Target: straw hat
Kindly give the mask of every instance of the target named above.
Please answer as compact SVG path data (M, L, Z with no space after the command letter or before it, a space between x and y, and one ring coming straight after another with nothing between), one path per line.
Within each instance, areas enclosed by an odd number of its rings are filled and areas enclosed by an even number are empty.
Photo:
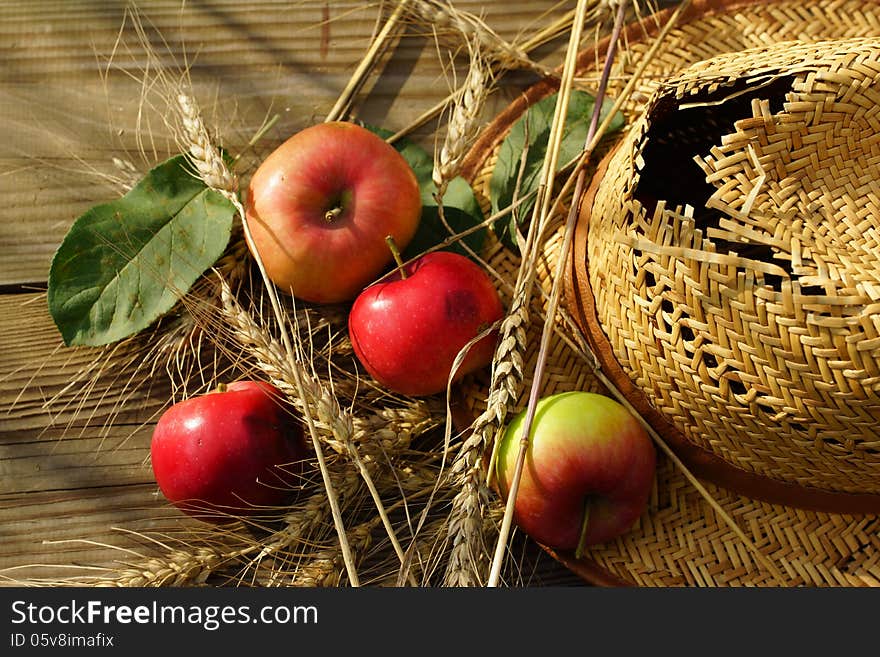
M624 108L628 128L608 140L582 203L566 280L566 309L575 327L560 326L546 372L544 394L573 388L608 391L587 357L593 353L606 380L646 420L664 445L650 507L629 535L591 550L585 559L552 553L591 583L654 586L880 586L880 2L873 0L759 1L695 0L661 41L655 38L674 11L670 8L628 26L608 95L619 94L650 48L655 48ZM494 120L469 155L468 170L478 192L485 193L499 142L526 107L556 90L550 80L539 83ZM561 227L546 239L539 283L549 291L561 242ZM497 272L515 274L517 256L494 244L487 257ZM580 56L581 75L594 76L606 45ZM532 322L531 345L538 342L542 322ZM485 391L474 388L468 397L477 401Z

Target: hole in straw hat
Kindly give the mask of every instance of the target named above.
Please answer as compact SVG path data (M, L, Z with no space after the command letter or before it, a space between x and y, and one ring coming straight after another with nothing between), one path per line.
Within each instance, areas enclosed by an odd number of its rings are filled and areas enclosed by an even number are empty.
M649 216L656 208L656 199L665 199L668 207L690 205L695 211L698 228L717 227L720 214L705 207L715 188L706 181L704 172L694 160L695 156L705 154L733 129L735 122L752 116L751 105L754 98L768 99L773 113L782 109L786 92L791 89L792 80L791 76L783 76L767 86L747 92L748 82L744 80L710 93L703 93L692 99L687 108L682 108L678 100L671 97L663 97L652 110L651 133L642 154L644 165L633 195L646 209Z

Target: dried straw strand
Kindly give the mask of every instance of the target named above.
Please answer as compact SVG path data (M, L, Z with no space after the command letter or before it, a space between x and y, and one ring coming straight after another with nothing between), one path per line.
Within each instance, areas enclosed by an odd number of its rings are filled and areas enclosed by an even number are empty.
M541 75L549 75L548 69L530 58L525 50L505 40L480 17L472 13L457 8L447 0L412 0L409 6L409 11L413 18L429 26L438 36L444 33L450 33L470 46L475 43L481 49L490 54L492 65L504 70L521 69L533 70Z
M564 125L574 75L578 49L586 18L587 4L586 0L579 0L565 59L555 111L548 139L548 146L541 177L540 191L536 207L540 214L539 226L544 227L549 220L549 212L551 201L549 191L552 187L561 141L562 129ZM511 530L513 519L513 505L516 497L522 465L520 460L511 480L509 493L504 516L497 540L487 585L493 587L498 585L507 543ZM527 430L523 436L530 435Z
M328 122L342 119L349 110L354 97L360 89L393 34L399 27L410 0L399 0L395 9L388 18L380 31L372 41L369 48L353 73L348 83L339 96L334 106L324 120Z

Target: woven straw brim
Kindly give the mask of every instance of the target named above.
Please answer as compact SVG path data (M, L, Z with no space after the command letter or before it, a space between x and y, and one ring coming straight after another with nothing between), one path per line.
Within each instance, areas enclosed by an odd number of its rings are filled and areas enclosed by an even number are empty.
M880 516L863 513L843 513L806 509L737 492L722 479L695 484L677 458L661 449L654 489L648 509L631 532L613 542L592 548L584 559L576 560L569 554L550 553L588 580L600 584L632 584L642 586L880 586ZM729 2L717 1L694 2L653 54L622 110L632 126L663 81L671 79L692 64L720 55L797 40L808 41L870 37L880 29L880 3L874 1L764 2ZM578 389L611 393L600 381L577 316L565 307L553 338L542 394ZM531 88L491 123L468 157L468 174L485 202L498 145L510 127L528 106L556 90L552 81L544 81ZM622 91L673 10L666 10L629 27L609 89L611 98ZM543 242L543 258L536 274L540 293L535 296L525 368L527 376L533 371L543 323L540 318L552 285L562 240L562 217ZM500 292L508 295L520 263L517 256L493 241L486 253L487 262L501 277ZM587 88L597 79L604 47L601 43L594 51L582 53L580 74ZM475 379L464 389L467 405L478 412L486 393L485 380ZM610 137L594 155L590 173L596 173L599 160L626 138L626 132ZM525 381L518 407L526 405L530 380ZM602 170L593 183L601 182Z

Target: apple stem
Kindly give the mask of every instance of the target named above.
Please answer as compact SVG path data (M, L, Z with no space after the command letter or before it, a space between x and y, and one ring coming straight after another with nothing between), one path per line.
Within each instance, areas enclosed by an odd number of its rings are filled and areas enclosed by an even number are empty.
M218 383L214 390L214 392L220 393L225 392L226 392L227 388L228 387L226 383L222 382Z
M329 224L334 222L341 215L343 211L343 207L336 206L331 209L326 211L324 217L325 221Z
M587 532L589 525L592 505L590 497L586 497L584 504L584 510L578 542L575 552L575 558L580 559L583 555L585 551L586 545Z
M386 242L397 266L398 271L402 279L406 279L408 275L407 275L401 253L392 235L387 235L385 239Z

